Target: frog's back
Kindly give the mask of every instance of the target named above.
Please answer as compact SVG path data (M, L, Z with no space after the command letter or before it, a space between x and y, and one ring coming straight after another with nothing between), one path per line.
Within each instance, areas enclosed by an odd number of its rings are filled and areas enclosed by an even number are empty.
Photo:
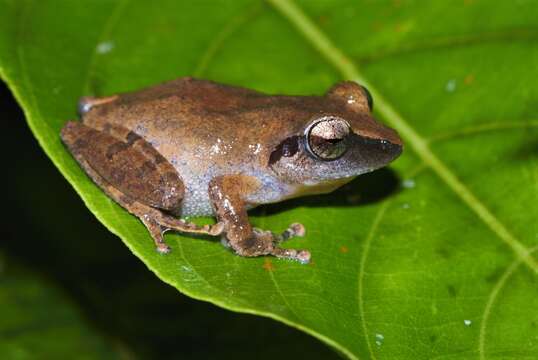
M170 112L175 115L179 114L205 112L228 112L241 109L249 99L263 97L265 95L250 89L220 84L205 80L200 80L186 77L174 80L140 90L109 97L115 100L99 105L95 112L89 112L86 116L89 121L95 116L110 122L116 121L120 118L124 121L134 120L139 122L142 114L147 114L153 111L153 116L165 112Z
M214 83L209 81L190 78L181 78L137 91L104 98L91 99L97 106L80 106L89 110L83 114L83 122L90 126L102 127L104 123L119 125L133 131L147 140L154 145L165 143L172 143L179 139L183 140L180 148L185 149L190 139L194 142L193 146L199 146L205 143L214 143L214 137L230 128L230 118L236 127L242 127L240 123L246 119L238 113L246 113L257 100L262 100L268 96L253 90ZM252 125L256 118L251 118L248 122Z
M209 150L220 143L228 150L219 154L228 157L228 162L238 158L234 152L245 153L241 146L249 147L258 143L272 147L271 139L264 139L277 133L284 136L286 132L293 133L301 127L303 123L292 124L289 119L298 119L301 107L308 113L315 106L297 106L298 97L267 95L250 89L214 83L210 81L190 78L181 78L134 92L121 94L99 99L92 99L96 105L83 114L83 122L90 126L102 128L106 124L119 125L140 135L158 149L169 161L174 162L174 156L185 154L189 157L198 151L203 157L209 155ZM307 101L306 97L299 101Z

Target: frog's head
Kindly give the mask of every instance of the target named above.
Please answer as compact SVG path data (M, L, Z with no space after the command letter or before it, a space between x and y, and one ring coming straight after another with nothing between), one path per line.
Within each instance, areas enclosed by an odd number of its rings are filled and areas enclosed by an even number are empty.
M306 185L308 192L317 193L330 191L357 176L385 166L401 154L403 145L396 131L376 121L372 116L373 100L367 89L353 82L347 81L338 84L329 90L323 99L324 107L310 118L305 120L300 132L284 140L272 152L268 164L278 175L289 183Z

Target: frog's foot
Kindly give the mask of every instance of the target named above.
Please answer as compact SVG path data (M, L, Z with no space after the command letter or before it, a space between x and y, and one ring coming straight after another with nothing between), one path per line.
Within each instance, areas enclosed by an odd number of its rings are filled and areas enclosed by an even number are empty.
M251 239L247 240L244 245L248 247L242 251L238 251L241 255L246 256L272 255L276 257L286 259L298 261L303 264L309 263L311 256L310 252L306 250L290 249L285 249L278 246L281 241L286 240L294 236L303 236L305 232L304 227L300 224L292 224L285 232L279 235L276 235L269 231L265 231L254 228Z
M307 264L310 262L311 256L310 252L306 250L287 249L276 247L271 254L279 258L288 259L298 261L303 264Z
M171 251L170 247L164 242L163 235L165 231L162 226L158 224L158 223L148 216L139 217L148 230L151 236L154 241L157 251L162 254L166 254Z

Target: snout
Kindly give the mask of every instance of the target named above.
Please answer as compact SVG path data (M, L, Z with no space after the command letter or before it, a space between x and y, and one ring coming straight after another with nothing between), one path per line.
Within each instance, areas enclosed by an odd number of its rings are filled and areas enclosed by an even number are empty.
M354 134L352 141L353 143L353 156L362 166L364 172L369 172L387 165L399 156L402 152L403 146L399 136L391 139L387 137L381 139L362 136Z
M382 153L389 159L388 162L390 162L397 158L402 153L403 149L403 145L400 138L398 137L396 141L393 142L388 140L381 140L379 145L378 145L380 148Z
M400 151L401 153L403 147L403 143L399 135L394 129L384 126L384 133L383 135L386 141L390 142L393 145L398 146L400 147Z
M402 140L396 130L393 129L378 121L370 115L365 115L351 121L351 126L353 133L363 138L382 141L384 140L389 143L395 146L403 146ZM398 150L395 147L394 151Z
M368 153L373 162L379 164L377 167L383 166L389 163L398 157L402 153L403 147L402 143L400 138L396 135L397 137L391 140L387 139L375 139L363 137L361 139L362 147L364 152Z
M397 131L377 121L372 117L362 118L361 126L356 126L353 130L355 137L355 144L365 156L361 156L364 162L369 164L371 169L376 169L386 165L398 157L402 153L403 147L403 142Z

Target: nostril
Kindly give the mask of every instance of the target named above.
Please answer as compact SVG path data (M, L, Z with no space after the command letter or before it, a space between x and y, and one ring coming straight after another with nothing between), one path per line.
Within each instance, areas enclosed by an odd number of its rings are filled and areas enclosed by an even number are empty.
M380 143L382 150L390 150L393 144L390 142L386 140L381 140Z
M388 137L388 140L393 144L401 147L403 144L402 140L399 135L396 131L391 129L392 130L392 134Z

